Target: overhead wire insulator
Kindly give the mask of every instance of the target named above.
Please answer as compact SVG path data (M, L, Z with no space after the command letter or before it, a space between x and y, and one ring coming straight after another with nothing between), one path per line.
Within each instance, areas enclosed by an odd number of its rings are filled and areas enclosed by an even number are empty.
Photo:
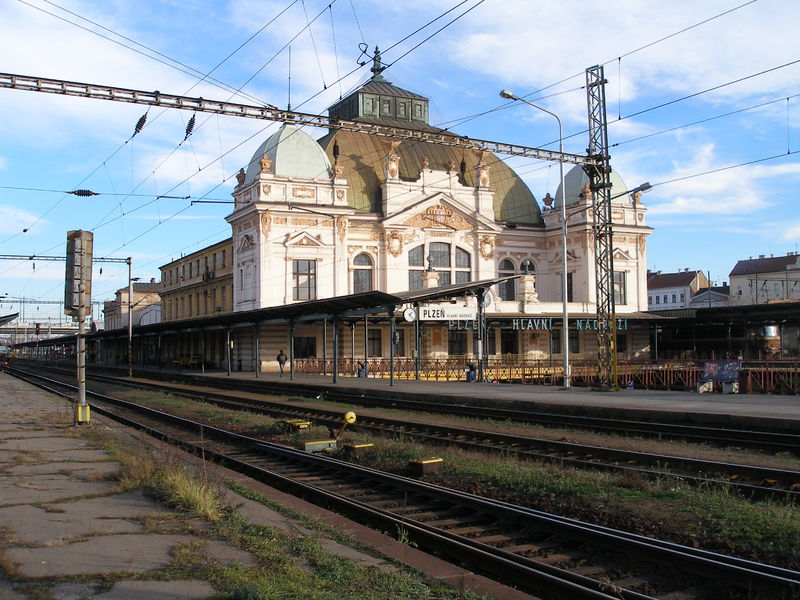
M191 134L194 128L196 116L196 114L193 114L188 123L187 123L184 141L186 141Z
M84 189L79 189L71 191L65 193L83 197L96 196L101 194L97 193L90 190Z
M147 113L146 111L139 119L135 127L134 133L132 137L140 133L144 126L146 122L147 118Z

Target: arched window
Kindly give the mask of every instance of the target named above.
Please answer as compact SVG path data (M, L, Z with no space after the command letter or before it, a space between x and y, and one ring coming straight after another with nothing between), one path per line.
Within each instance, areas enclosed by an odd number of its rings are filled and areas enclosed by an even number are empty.
M369 255L363 253L356 256L353 261L354 270L353 271L353 293L367 292L373 290L373 261Z
M516 280L512 279L498 283L498 294L501 300L508 301L514 301L516 298ZM510 259L505 259L500 262L498 269L498 276L503 277L510 276L515 274L515 268L513 263Z

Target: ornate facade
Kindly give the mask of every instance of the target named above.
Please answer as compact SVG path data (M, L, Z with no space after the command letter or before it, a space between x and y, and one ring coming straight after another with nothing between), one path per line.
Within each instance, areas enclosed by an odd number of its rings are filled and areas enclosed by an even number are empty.
M576 167L566 176L566 189L546 198L543 211L520 177L493 155L411 140L397 141L361 133L333 131L318 141L293 125L286 125L264 142L236 180L233 211L226 219L232 227L232 310L241 311L377 290L393 293L520 274L492 290L487 307L487 354L511 354L537 358L553 357L561 352L558 336L562 306L561 202L567 198L568 308L572 333L571 353L597 353L592 321L595 311L594 243L592 229L592 200L583 171ZM615 299L623 353L636 354L646 351L649 330L631 326L647 307L646 239L652 230L646 225L646 208L639 197L629 199L624 182L614 173L613 192ZM386 83L376 62L373 79L329 110L332 116L434 131L427 121L428 99ZM427 356L477 354L469 323L443 323L425 328L423 348ZM322 355L324 339L319 327L306 326L294 332L300 355ZM371 328L369 340L352 341L369 356L388 356L389 329ZM264 357L288 345L288 330L263 332ZM410 355L412 346L405 333L396 338L396 355Z

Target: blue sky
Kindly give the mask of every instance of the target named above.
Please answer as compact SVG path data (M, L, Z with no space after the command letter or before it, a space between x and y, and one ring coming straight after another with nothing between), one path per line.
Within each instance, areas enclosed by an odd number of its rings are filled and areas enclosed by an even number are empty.
M0 5L0 71L286 108L289 98L289 59L286 45L291 44L291 108L317 114L369 78L368 65L358 69L359 44L382 47L388 81L431 98L431 122L470 137L557 149L558 129L553 117L525 106L510 106L497 95L505 87L557 113L563 122L566 152L584 153L586 145L585 68L604 63L612 166L631 187L648 180L656 187L643 197L653 231L648 244L648 267L658 270L702 269L722 283L738 259L800 250L800 96L800 45L796 32L800 17L800 3L786 0L676 1L415 0L393 3L362 0L217 0L114 0L107 2L64 0L4 0ZM0 89L0 254L63 255L67 230L84 228L95 232L95 257L133 257L134 277L159 279L159 265L229 236L227 204L193 204L183 197L229 200L235 173L276 126L267 122L199 114L192 135L181 145L191 113L135 105ZM45 300L63 299L63 262L0 261L0 295ZM558 186L558 165L509 158L539 200ZM110 263L94 268L94 301L112 299L115 290L127 284L127 268ZM27 304L26 321L59 320L58 306ZM82 198L62 192L87 188L102 195ZM21 308L1 298L0 315ZM137 121L147 111L146 127L131 139Z

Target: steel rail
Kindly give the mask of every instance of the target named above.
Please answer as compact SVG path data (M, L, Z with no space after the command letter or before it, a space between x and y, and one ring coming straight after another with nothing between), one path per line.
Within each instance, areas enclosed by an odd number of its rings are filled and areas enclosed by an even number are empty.
M429 394L430 401L415 400L410 397L427 395L410 393L394 394L390 397L378 395L375 391L367 388L333 389L320 385L276 382L263 380L253 381L176 373L162 373L148 371L140 374L149 379L182 382L200 386L239 390L243 391L314 397L323 394L326 400L382 408L405 409L418 412L439 413L477 419L499 419L545 425L572 427L601 432L619 433L625 435L645 435L663 438L686 440L697 440L707 443L727 444L747 448L792 453L800 456L800 435L786 432L702 426L676 423L668 423L563 414L538 410L513 409L465 404L472 399Z
M567 530L575 537L582 540L591 539L597 544L619 551L623 545L629 553L649 553L657 556L658 561L677 565L706 578L710 572L728 582L734 581L743 586L765 586L794 593L800 592L800 572L753 562L663 542L654 543L647 538L562 518L465 493L362 467L358 467L332 458L312 456L306 453L268 443L179 417L92 392L95 397L175 423L180 423L193 429L202 428L206 437L234 439L261 450L268 450L270 454L288 456L294 461L310 463L322 468L359 474L372 480L379 479L429 497L435 490L438 496L460 501L484 512L493 513L511 511L517 522L524 514L536 519L536 525L560 534ZM531 562L526 558L506 553L510 556L504 558L514 561ZM485 544L461 538L462 543L488 548ZM632 596L617 595L624 598L647 597L640 595ZM53 381L59 385L71 387L61 382ZM412 520L415 527L422 525ZM437 530L438 534L447 533Z
M761 499L765 498L797 500L800 496L800 471L755 466L625 450L568 442L411 421L361 415L358 424L350 427L403 435L478 450L516 454L535 459L561 463L568 466L617 472L636 472L648 477L675 477L696 485L712 483L738 490L744 495ZM303 416L311 418L330 428L341 425L341 415L337 412L224 394L183 388L165 384L126 380L119 378L91 375L91 379L122 385L156 390L216 403L235 410L259 411L286 416ZM657 468L652 470L634 464ZM752 481L766 482L758 485ZM751 481L740 481L743 477Z

